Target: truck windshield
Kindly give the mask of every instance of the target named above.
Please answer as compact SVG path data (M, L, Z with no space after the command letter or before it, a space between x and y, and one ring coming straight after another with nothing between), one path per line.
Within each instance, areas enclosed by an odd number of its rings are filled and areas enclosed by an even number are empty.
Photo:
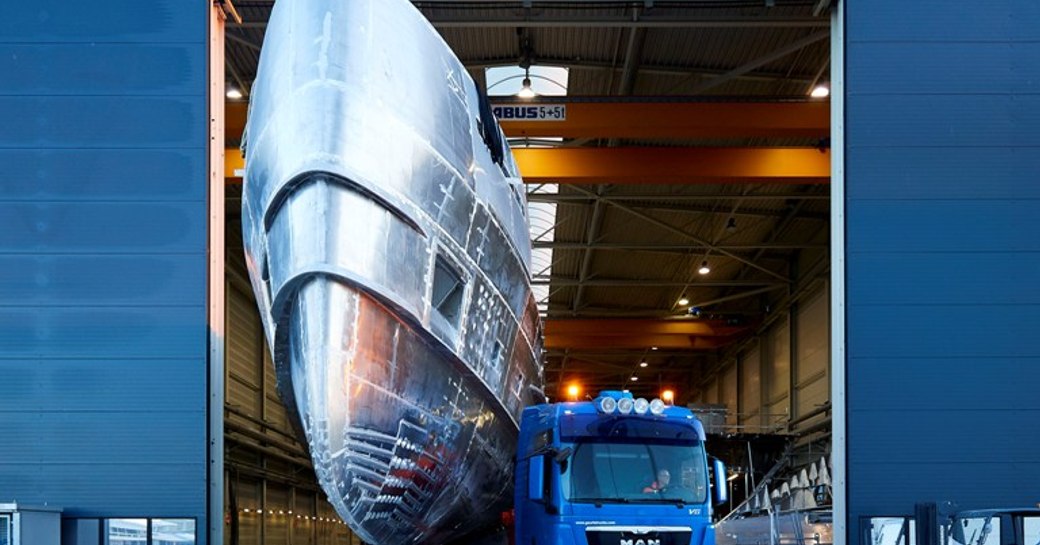
M697 440L665 443L655 442L623 442L583 440L572 444L573 451L567 463L561 467L561 482L565 498L571 502L604 503L701 503L705 501L707 492L706 461L701 441Z

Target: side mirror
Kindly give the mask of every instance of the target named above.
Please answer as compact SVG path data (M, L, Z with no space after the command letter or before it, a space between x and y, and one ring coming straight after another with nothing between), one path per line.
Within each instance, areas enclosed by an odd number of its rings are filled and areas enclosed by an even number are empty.
M714 487L714 496L715 504L722 504L728 501L728 491L727 472L725 464L719 459L713 459Z
M544 479L544 463L543 456L537 456L528 459L528 498L534 501L543 501Z

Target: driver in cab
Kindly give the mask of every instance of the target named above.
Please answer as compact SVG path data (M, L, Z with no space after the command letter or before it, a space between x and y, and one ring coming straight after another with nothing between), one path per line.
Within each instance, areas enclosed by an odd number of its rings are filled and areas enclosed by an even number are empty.
M666 469L660 469L657 473L657 479L642 489L643 494L660 494L662 490L668 488L670 481L670 472Z

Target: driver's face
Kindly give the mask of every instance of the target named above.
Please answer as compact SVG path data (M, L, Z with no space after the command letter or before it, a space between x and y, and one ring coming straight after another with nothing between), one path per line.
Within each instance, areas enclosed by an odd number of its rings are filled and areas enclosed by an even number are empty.
M664 487L668 485L670 481L670 473L666 470L661 470L658 472L657 479L659 487Z

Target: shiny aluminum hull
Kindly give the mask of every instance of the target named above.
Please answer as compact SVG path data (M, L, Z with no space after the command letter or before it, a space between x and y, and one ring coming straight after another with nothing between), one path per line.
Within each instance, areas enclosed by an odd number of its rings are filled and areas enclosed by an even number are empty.
M297 0L276 3L267 30L247 124L243 227L248 266L285 403L308 444L319 482L344 521L370 544L443 543L492 524L509 505L518 417L524 405L541 401L540 326L529 283L529 248L523 189L502 134L466 71L432 28L406 0Z

